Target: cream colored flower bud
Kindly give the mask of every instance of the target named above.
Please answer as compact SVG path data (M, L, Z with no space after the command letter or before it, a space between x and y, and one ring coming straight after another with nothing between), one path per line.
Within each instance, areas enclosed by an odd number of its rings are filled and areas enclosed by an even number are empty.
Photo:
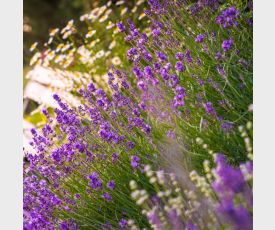
M172 191L170 189L165 191L165 195L167 196L171 195Z
M140 190L140 195L143 196L147 194L147 191L145 190Z
M149 181L152 185L153 184L156 183L157 179L156 177L151 177Z
M143 209L142 212L143 215L147 215L147 211Z
M144 170L146 172L150 171L151 170L151 166L149 165L145 165Z
M246 126L248 130L252 129L253 123L250 121L248 121L246 125Z
M138 6L145 2L145 0L140 0L135 4Z
M244 130L244 126L239 126L238 128L239 132L243 132Z
M137 6L133 6L135 7L130 11L133 13L135 13L137 10Z
M142 205L147 198L148 200L148 195L145 195L143 196L136 201L137 206L138 205Z
M134 220L130 219L129 219L127 223L129 226L133 225L134 224Z
M140 192L141 191L137 190L131 193L131 197L135 200L139 197L140 197Z
M32 44L30 48L31 53L36 47L37 47L38 43L39 42L36 42Z
M158 197L161 198L166 194L162 191L159 191L157 194Z
M152 170L150 170L146 172L146 174L148 177L152 177L153 175L154 174Z
M200 145L203 144L203 140L199 137L196 138L196 143Z

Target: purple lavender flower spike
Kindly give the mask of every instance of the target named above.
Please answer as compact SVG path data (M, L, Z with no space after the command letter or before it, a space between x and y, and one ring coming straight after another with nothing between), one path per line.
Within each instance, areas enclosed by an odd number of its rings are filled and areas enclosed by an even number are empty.
M137 82L137 84L138 88L144 91L148 88L147 87L144 81L141 80Z
M112 163L116 163L119 157L117 153L113 153L112 156Z
M123 23L121 22L119 22L116 24L120 32L125 32L126 29Z
M234 127L232 123L227 122L223 122L221 125L222 130L226 133L230 133L232 131L233 127Z
M178 52L178 54L177 52L175 56L177 60L182 61L184 58L184 54L182 52Z
M195 40L197 43L202 43L204 40L204 36L202 35L197 35L197 38L196 36Z
M167 58L164 53L160 52L158 52L157 55L157 57L160 62L164 62L167 61Z
M109 189L114 190L116 185L114 180L112 180L107 183L108 188L111 188Z
M159 29L155 29L152 31L153 37L157 37L161 35L161 33Z
M156 212L157 211L152 210L154 211L151 211L151 212L147 214L147 216L150 221L150 222L154 224L158 230L163 230L163 227L161 221Z
M92 83L91 82L88 86L88 90L91 92L94 92L96 89L94 84Z
M210 115L215 116L216 116L216 112L211 102L208 102L204 104L205 111Z
M224 28L228 28L231 27L236 26L238 25L237 21L236 21L239 15L239 11L234 7L230 7L223 11L221 15L219 15L216 19L216 23L219 24L223 25Z
M187 230L198 230L196 226L191 222L193 221L188 221L187 226Z
M112 198L108 192L104 193L104 195L102 197L108 202L110 202Z
M229 40L224 40L222 44L222 48L224 51L225 52L229 51L231 48L233 44L233 40L231 39Z
M121 219L119 223L120 228L124 229L127 225L127 220L123 219Z
M180 71L178 72L182 72L186 69L185 68L182 63L181 61L178 61L175 66L176 70Z
M90 182L89 184L92 189L101 189L102 187L102 180L99 179L99 175L95 172L92 172L89 176Z
M170 224L171 222L172 228L174 230L180 230L184 229L184 224L181 219L180 216L178 216L176 211L175 210L171 210L171 212L170 210L168 214L169 220Z
M153 65L156 70L159 70L161 67L161 65L157 62L156 61Z
M139 165L140 158L137 156L131 156L131 164L134 169L136 169Z

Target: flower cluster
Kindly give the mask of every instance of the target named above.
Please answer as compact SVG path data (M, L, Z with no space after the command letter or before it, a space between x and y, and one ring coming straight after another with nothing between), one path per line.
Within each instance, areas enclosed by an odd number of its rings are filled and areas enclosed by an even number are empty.
M233 26L237 26L238 24L236 20L238 17L240 13L235 7L230 7L228 8L222 12L222 14L217 17L216 20L217 23L223 25L224 28L232 27Z
M79 103L75 107L59 93L53 95L56 107L43 110L45 125L40 129L31 129L34 154L25 151L24 174L24 229L31 229L195 229L252 229L252 146L252 61L252 29L245 21L251 17L251 9L230 7L224 10L226 5L218 1L198 1L194 4L183 1L168 1L148 0L149 7L139 18L147 18L149 24L137 25L135 17L123 18L129 8L121 8L121 18L104 23L112 14L111 1L87 14L81 16L81 21L86 21L89 27L86 35L82 36L72 20L60 32L64 41L53 50L49 49L44 57L37 62L53 65L59 64L70 71L81 70L81 74L71 79L71 92ZM107 26L102 32L112 29L114 40L106 40L109 50L121 49L121 64L108 63L111 52L96 49L95 44L100 42L96 28L90 25ZM95 77L99 69L104 69L104 79ZM143 1L138 1L132 11L134 16ZM51 40L60 33L57 28L50 33ZM125 1L115 1L119 10ZM78 35L84 38L84 42L73 40ZM237 26L239 22L238 30L227 28ZM216 18L218 11L223 13ZM224 154L215 154L217 150Z
M147 218L150 224L151 229L173 229L177 230L184 229L211 229L222 228L231 226L235 229L242 229L247 230L252 229L252 189L250 185L251 177L253 173L252 162L249 161L241 165L240 168L234 168L226 163L226 159L222 154L217 154L215 158L216 167L210 171L208 162L205 162L206 177L199 176L196 171L190 172L190 180L182 182L173 173L166 174L162 171L158 171L154 172L149 165L145 165L145 172L151 183L155 185L156 188L150 197L145 190L139 190L136 181L130 181L130 186L132 190L132 197L142 208L142 212Z

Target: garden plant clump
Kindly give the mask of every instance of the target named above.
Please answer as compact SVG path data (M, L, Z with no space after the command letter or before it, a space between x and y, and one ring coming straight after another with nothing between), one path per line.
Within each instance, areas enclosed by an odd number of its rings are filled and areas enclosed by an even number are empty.
M79 106L74 106L57 94L52 95L58 108L46 108L41 111L47 121L43 127L31 130L33 137L31 144L36 154L25 152L24 171L24 229L154 229L163 230L226 229L247 230L252 229L253 209L253 196L252 187L253 177L252 120L253 116L252 101L253 73L252 52L253 10L251 1L185 0L164 1L148 0L148 2L136 1L136 11L142 7L144 23L140 23L134 11L126 18L113 15L108 23L115 32L116 51L98 51L90 44L97 41L96 32L91 28L85 36L77 30L71 20L63 30L55 29L50 36L51 42L59 42L54 49L49 48L46 54L35 53L31 64L62 68L71 72L77 71L88 77L76 81L72 79L72 95L79 100ZM86 20L89 28L97 20L104 22L112 13L106 13L113 2L109 3L81 17L82 22ZM102 28L101 34L108 34L108 28ZM122 6L124 1L117 1L117 5ZM115 56L119 58L119 65L114 60ZM57 53L63 49L65 54ZM107 44L111 37L106 37Z

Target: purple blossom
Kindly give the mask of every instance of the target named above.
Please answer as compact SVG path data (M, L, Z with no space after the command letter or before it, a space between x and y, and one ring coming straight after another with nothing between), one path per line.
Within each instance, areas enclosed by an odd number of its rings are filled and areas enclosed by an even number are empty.
M154 77L154 73L151 67L152 66L146 66L144 69L145 76L148 78L150 78Z
M61 157L59 151L58 150L54 150L51 155L51 156L56 162L60 162L61 161Z
M152 32L153 36L156 37L160 36L161 34L160 30L158 29L154 29Z
M215 59L219 61L221 61L223 58L222 54L220 52L216 52L215 55Z
M126 29L123 23L121 22L119 22L116 24L120 32L125 32L125 28Z
M227 122L223 122L221 125L222 130L226 133L230 133L232 130L234 126L232 123Z
M225 52L229 51L231 48L233 44L233 40L231 39L229 40L224 40L222 44L222 48L224 51Z
M80 199L81 197L82 196L78 193L77 194L76 193L74 197L76 198L74 199Z
M197 43L202 43L204 40L204 36L202 35L197 35L197 38L196 36L195 40Z
M184 98L185 95L185 91L186 92L185 88L181 86L177 86L175 90L177 94L181 94Z
M124 40L127 42L129 42L133 40L133 36L132 35L128 35L124 37Z
M127 144L127 148L132 149L136 146L135 145L134 142L130 141L128 141Z
M161 221L157 214L157 212L153 210L154 211L149 212L147 215L148 218L150 222L156 226L156 228L161 230L162 228L163 230L163 226Z
M148 0L148 4L150 5L151 11L152 11L156 14L160 14L162 10L162 6L159 0Z
M160 52L157 52L157 57L160 62L164 62L167 61L167 58L164 53Z
M209 115L216 116L216 112L212 104L212 102L208 102L204 104L205 111L206 111Z
M37 134L37 132L35 128L31 128L31 130L30 130L33 136L36 136Z
M219 15L216 19L216 23L223 25L224 28L232 27L233 26L237 26L238 24L236 20L237 19L239 15L239 11L234 7L230 7L223 11L221 15Z
M247 230L251 230L252 228L252 222L253 224L252 218L250 214L247 209L243 206L242 205L234 206L233 201L229 200L222 200L221 204L217 207L217 212L224 216L225 220L229 222L233 228L234 229L239 230L237 229Z
M163 79L167 81L167 79L168 81L170 77L168 73L166 68L162 68L160 72L162 77L163 77Z
M116 163L119 157L117 153L113 153L112 156L112 163Z
M96 89L94 84L92 83L91 82L88 86L88 90L91 92L94 92Z
M136 28L133 22L129 17L127 20L127 22L129 26L131 31L133 31L135 28L136 30Z
M189 63L191 63L193 60L191 56L191 53L189 49L187 49L185 53L186 61Z
M139 34L139 33L138 29L134 28L136 29L131 30L131 33L134 38L138 36Z
M49 121L51 123L53 120L50 116L47 110L48 109L42 109L42 112L46 117Z
M245 168L247 173L251 175L253 175L253 162L251 161L250 161L240 164Z
M140 158L137 156L131 156L131 164L134 169L136 169L139 165Z
M158 85L159 84L159 80L157 78L153 78L152 81L153 85Z
M236 193L240 193L240 192L244 191L245 185L245 181L241 171L239 168L234 168L227 164L226 163L226 157L220 154L215 155L215 161L217 165L215 172L221 180L218 180L213 183L213 187L216 192L222 196L226 195L225 191Z
M171 76L172 86L172 88L175 88L179 83L179 79L177 75L175 74Z
M119 223L119 225L121 228L125 228L127 225L127 220L123 219L121 219Z
M178 52L178 54L177 52L175 56L177 60L182 61L184 58L184 54L182 52Z
M171 68L171 65L168 61L164 66L164 67L168 72Z
M182 72L186 69L185 68L182 63L181 61L178 61L175 66L176 70L180 71L178 72Z
M159 70L161 67L161 65L157 62L156 61L153 65L156 70Z
M248 20L247 18L247 23L249 26L253 26L253 18L249 18Z
M129 49L127 53L128 56L131 57L137 54L137 49L133 47Z
M151 62L153 59L152 55L148 52L147 51L143 51L143 56L146 61Z
M108 192L107 192L105 193L104 193L102 197L108 202L110 202L112 198Z
M180 230L184 229L184 224L180 217L177 213L176 210L172 209L172 210L168 212L169 223L170 222L172 226L172 229L174 230Z
M147 87L144 81L141 80L137 82L137 84L138 88L144 91L148 88Z
M78 229L77 224L72 220L70 219L66 221L62 221L59 225L59 228L62 230L74 230Z
M193 222L189 220L187 224L187 228L185 229L190 230L199 230L197 228L193 223Z
M90 182L89 184L92 189L101 189L102 187L102 180L99 179L99 175L95 172L92 172L89 176Z
M141 79L143 77L143 73L142 72L138 67L134 67L133 70L132 70L135 75L138 79Z
M62 101L61 100L58 94L56 93L54 93L53 96L54 100L58 101Z
M170 138L175 139L176 137L176 135L174 131L170 130L168 132L167 130L166 136Z
M114 190L116 185L114 180L112 180L107 183L107 187L111 189L112 190Z

